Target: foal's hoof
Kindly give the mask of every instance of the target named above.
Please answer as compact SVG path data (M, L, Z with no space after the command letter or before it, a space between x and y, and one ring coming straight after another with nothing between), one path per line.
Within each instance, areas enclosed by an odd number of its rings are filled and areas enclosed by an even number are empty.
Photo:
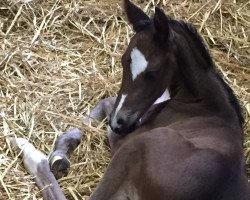
M67 176L70 166L70 162L67 157L66 155L54 155L56 156L51 156L50 161L49 160L51 170L54 175L56 179L59 179L65 176Z

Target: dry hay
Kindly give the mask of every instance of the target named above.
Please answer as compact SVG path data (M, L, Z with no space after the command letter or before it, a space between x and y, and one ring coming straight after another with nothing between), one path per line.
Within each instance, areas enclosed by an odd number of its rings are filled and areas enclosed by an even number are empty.
M1 0L0 7L0 100L0 128L0 160L1 184L0 189L1 199L41 199L41 192L35 187L33 178L28 175L16 153L12 151L6 139L7 135L14 135L27 138L38 148L48 155L57 136L72 127L80 127L86 135L83 141L72 157L72 166L68 176L58 181L69 199L85 199L95 187L103 173L109 160L109 150L105 142L106 138L104 124L94 127L83 126L82 119L100 99L115 95L119 87L121 74L120 59L121 55L133 33L128 25L122 12L122 2L117 0L88 0L84 1L70 0ZM250 43L249 39L250 31L250 1L240 0L208 0L180 0L158 1L136 1L147 13L152 13L153 5L159 4L170 15L178 18L182 18L195 24L209 46L217 66L240 99L244 111L246 122L244 129L246 134L245 145L245 151L249 172L250 170L250 74Z

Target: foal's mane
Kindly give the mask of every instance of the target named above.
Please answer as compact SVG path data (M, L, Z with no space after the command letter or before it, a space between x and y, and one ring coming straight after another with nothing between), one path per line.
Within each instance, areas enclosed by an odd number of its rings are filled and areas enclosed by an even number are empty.
M190 23L185 22L182 20L173 20L172 18L171 22L181 27L191 36L195 43L198 48L199 49L202 56L206 61L207 63L207 67L212 68L214 68L214 64L211 56L209 50L204 43L204 41L200 35L195 27Z
M181 20L176 20L169 18L170 20L170 25L176 26L182 28L193 40L202 57L203 57L206 62L205 70L210 69L211 69L215 72L215 76L218 81L224 89L230 104L234 109L237 115L240 125L244 125L244 118L242 112L242 110L236 97L233 91L229 86L223 79L220 74L217 73L215 69L213 60L208 49L204 43L204 41L200 35L197 30L192 24L185 22Z

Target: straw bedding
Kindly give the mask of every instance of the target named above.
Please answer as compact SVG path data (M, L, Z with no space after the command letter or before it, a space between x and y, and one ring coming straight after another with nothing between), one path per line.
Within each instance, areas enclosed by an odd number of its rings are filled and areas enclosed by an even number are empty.
M48 154L57 136L73 127L79 127L85 132L85 137L79 147L71 158L72 166L68 176L59 180L61 186L68 199L85 199L95 187L102 176L110 158L109 150L106 144L105 123L90 127L83 125L82 119L97 102L106 97L115 95L119 87L121 75L121 69L120 58L133 33L126 21L122 9L122 1L114 0L87 0L83 1L71 0L0 0L0 7L0 148L0 189L1 199L41 199L41 192L37 189L31 176L27 174L17 153L11 149L6 136L11 135L28 138L34 145L44 153ZM136 2L148 13L153 13L153 5L158 5L170 15L177 18L181 18L193 23L202 35L210 49L216 65L235 92L241 103L243 109L246 122L244 126L245 136L244 145L248 172L250 172L250 53L250 1L242 0L184 0L142 0Z

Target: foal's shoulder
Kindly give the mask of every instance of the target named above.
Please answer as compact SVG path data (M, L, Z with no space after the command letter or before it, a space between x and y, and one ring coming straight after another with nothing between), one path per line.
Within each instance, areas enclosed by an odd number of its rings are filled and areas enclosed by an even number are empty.
M197 149L211 149L223 155L241 154L242 148L242 140L241 136L242 134L242 130L239 126L235 126L222 119L218 117L194 117L185 121L180 124L171 126L171 128L175 129L181 135L194 145Z

